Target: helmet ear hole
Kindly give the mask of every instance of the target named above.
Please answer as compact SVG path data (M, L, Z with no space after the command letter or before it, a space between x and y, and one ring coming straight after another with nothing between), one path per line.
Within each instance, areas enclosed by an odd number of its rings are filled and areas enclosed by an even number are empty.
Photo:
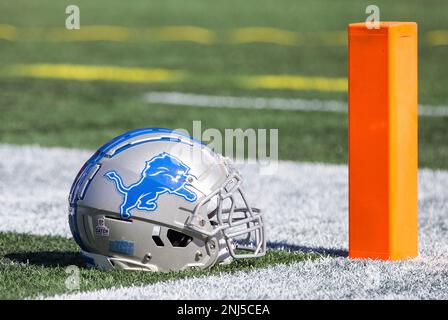
M164 245L164 244L161 238L159 238L161 237L157 235L153 235L152 238L156 245L160 247L163 247Z
M186 247L193 239L192 237L185 234L172 229L168 229L167 233L167 237L173 247Z

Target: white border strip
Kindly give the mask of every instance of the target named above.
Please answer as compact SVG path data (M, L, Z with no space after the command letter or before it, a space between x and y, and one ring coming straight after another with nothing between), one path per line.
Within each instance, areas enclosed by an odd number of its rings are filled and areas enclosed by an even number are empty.
M202 95L177 92L150 92L144 95L144 100L149 103L156 103L170 105L179 105L200 107L221 108L265 109L280 110L287 110L313 112L324 112L347 113L347 103L345 102L330 100L325 101L316 99L311 100L301 99L270 98L256 97L213 96L209 95ZM430 117L448 117L448 106L429 106L419 105L419 115Z

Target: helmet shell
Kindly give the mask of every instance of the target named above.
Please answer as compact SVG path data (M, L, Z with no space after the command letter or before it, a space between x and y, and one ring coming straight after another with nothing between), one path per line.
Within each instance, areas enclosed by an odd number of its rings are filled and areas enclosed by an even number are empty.
M226 261L226 250L222 236L218 234L214 237L206 237L184 227L198 203L223 183L228 175L228 171L222 157L200 142L181 133L166 129L151 128L130 131L114 139L99 149L85 164L74 181L69 197L70 207L69 221L73 236L90 264L106 269L116 268L161 271L181 270L193 266L204 268L215 264L219 256ZM199 213L201 217L201 228L211 232L214 228L206 215L215 208L205 208Z

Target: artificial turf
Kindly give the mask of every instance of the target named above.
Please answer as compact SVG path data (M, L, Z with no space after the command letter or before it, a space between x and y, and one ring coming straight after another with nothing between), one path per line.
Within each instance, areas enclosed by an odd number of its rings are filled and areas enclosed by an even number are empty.
M135 286L190 277L199 277L262 268L278 264L290 264L312 259L317 259L320 255L316 253L302 252L298 251L292 252L284 250L268 250L265 256L257 259L237 260L226 266L219 266L206 270L189 270L180 272L160 273L128 271L103 271L95 269L86 268L80 255L79 249L73 240L62 237L52 236L40 236L12 233L0 233L0 299L16 299L42 297L58 294L74 292L66 287L67 278L73 275L68 266L75 266L79 268L80 284L76 292L124 286Z

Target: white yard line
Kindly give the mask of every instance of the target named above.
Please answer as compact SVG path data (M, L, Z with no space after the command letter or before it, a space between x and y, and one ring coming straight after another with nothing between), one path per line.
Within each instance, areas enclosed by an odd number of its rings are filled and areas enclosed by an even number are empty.
M290 110L296 111L319 112L324 112L347 113L348 109L346 102L330 100L321 100L315 99L311 100L301 99L270 98L256 97L244 97L222 96L202 95L177 92L150 92L144 95L144 100L149 103L156 103L170 105L178 105L215 108L232 108L255 109ZM419 115L431 117L448 117L448 106L431 106L419 105Z
M334 251L335 257L287 266L278 266L230 275L224 274L208 278L189 279L165 282L146 286L96 291L72 296L57 296L63 298L83 298L87 299L110 298L122 299L133 298L175 298L192 299L215 298L376 298L448 298L447 282L444 275L448 273L448 192L448 171L419 170L419 224L420 258L411 262L394 263L351 261L343 256L347 246L348 219L347 186L347 167L343 165L300 163L281 161L276 176L260 175L256 166L242 168L245 189L251 202L264 210L268 241L271 248L284 247L291 250ZM24 146L0 145L0 231L7 231L37 234L70 236L67 220L67 196L72 180L83 163L90 155L90 151L71 149Z

